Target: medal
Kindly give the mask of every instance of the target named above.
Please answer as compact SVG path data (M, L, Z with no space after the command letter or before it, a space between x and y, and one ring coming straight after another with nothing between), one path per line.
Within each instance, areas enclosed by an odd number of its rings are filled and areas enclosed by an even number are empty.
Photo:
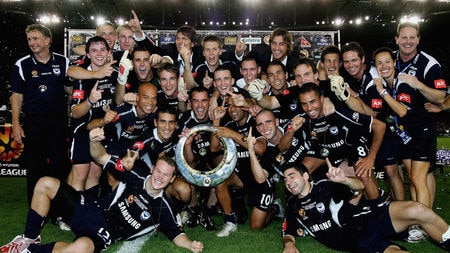
M328 157L329 153L329 150L326 148L322 148L320 151L320 155L323 157Z
M40 85L39 88L40 92L43 93L47 90L47 86L45 85Z
M386 118L386 122L388 123L392 123L394 121L394 117L392 115L388 115Z

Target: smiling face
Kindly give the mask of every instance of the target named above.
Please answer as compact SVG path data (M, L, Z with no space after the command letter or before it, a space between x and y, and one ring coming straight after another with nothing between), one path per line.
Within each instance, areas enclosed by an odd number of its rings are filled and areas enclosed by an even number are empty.
M301 86L306 83L312 82L313 83L317 83L318 77L318 73L314 73L313 69L307 64L300 64L295 67L294 72L295 79L297 86Z
M137 99L137 108L138 114L148 114L152 113L155 109L157 104L157 87L150 83L144 83L140 85L138 94Z
M417 46L419 45L420 41L420 37L416 28L408 26L405 26L399 30L399 34L395 37L396 43L397 44L399 48L400 54L401 55L409 59L416 55L417 51Z
M228 112L229 114L234 122L235 122L239 125L243 125L247 120L248 116L248 112L247 112L243 110L239 107L235 106L231 103L233 103L231 96L228 99L228 105L229 103Z
M393 58L392 59L392 54L388 52L381 52L376 55L374 60L375 66L380 76L386 79L390 79L394 77L395 73L395 62Z
M300 93L299 98L302 108L307 114L310 118L315 119L322 117L323 117L322 108L323 110L323 96L321 96L315 92L313 91L308 91L310 92Z
M279 35L278 36L274 36L271 41L270 48L271 46L271 51L273 56L273 60L278 60L283 61L287 55L288 45L289 47L288 43L286 43L283 37L284 36Z
M154 121L155 126L157 130L157 134L159 138L163 141L168 141L174 132L177 126L176 115L169 113L163 112L159 112L156 119Z
M339 74L340 62L340 58L339 54L335 53L329 53L325 55L324 54L323 64L325 69L327 73L327 75L334 75Z
M233 79L231 73L229 70L221 69L220 70L216 70L214 73L214 77L213 84L216 88L222 97L227 95L227 91L231 91L231 88L234 83L234 77Z
M356 79L359 80L361 79L364 73L365 63L364 57L360 58L360 57L356 51L347 51L342 54L343 61L343 65L347 72Z
M151 187L155 190L161 190L168 186L175 178L175 167L170 165L165 161L162 159L158 159L155 165L152 169L151 173L152 175L150 178Z
M271 86L274 93L274 95L276 95L280 94L288 88L287 83L288 73L284 72L284 71L280 65L269 65L267 69L267 72L268 80Z
M146 51L134 51L133 54L133 68L137 76L140 81L149 81L153 78L153 74L151 68L150 56L151 56L150 52Z
M28 45L31 51L35 54L39 54L43 52L48 51L51 43L51 39L49 37L45 37L41 32L37 30L34 30L27 33L27 37Z
M91 61L91 66L94 71L98 70L102 67L109 61L110 57L110 52L104 42L94 42L89 46L89 50L88 51L87 56Z
M199 122L203 122L208 120L210 118L208 117L209 103L210 99L207 91L203 91L199 92L197 91L193 91L191 95L190 103L195 117Z
M294 168L289 168L284 171L284 177L285 185L286 189L294 195L297 196L303 196L307 195L311 186L309 181L309 177L308 173L304 172L303 175L297 170Z
M177 74L166 70L162 70L159 74L159 81L161 88L166 96L169 98L176 98L178 95L178 81Z
M246 83L246 84L250 84L253 80L257 79L261 71L261 67L259 67L254 59L250 59L252 60L243 60L241 64L240 71Z
M267 112L269 111L265 111L258 114L255 119L256 123L256 127L259 133L263 136L269 141L273 139L276 135L278 130L279 120L274 117L273 113Z
M103 37L106 40L109 45L110 49L114 48L114 47L117 37L116 31L114 27L110 25L106 24L97 26L96 35Z

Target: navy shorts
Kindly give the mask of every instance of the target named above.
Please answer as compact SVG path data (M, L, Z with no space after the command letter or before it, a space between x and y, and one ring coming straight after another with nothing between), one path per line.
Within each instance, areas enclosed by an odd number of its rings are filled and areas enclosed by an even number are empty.
M63 182L62 181L55 197L51 203L52 212L58 217L62 217L63 221L67 223L77 238L82 237L88 237L93 241L96 253L106 249L111 243L110 233L109 233L107 224L102 214L93 201L87 200L82 194Z
M274 198L274 184L269 183L267 179L264 183L253 186L251 191L249 191L248 196L248 205L252 207L255 207L260 210L265 211L269 211L269 208L273 202Z
M396 233L391 220L389 213L389 204L387 203L373 210L372 209L372 214L368 220L368 222L361 233L358 241L359 247L359 252L371 253L384 252L386 248L392 245L397 245L388 238L392 238Z
M70 158L71 164L86 164L91 162L92 160L90 153L89 140L89 133L88 131L83 129L83 130L78 131L72 135L70 142Z
M412 140L401 148L401 159L410 159L414 161L420 161L431 162L435 160L436 154L436 147L437 135L435 127L430 126L424 127L412 130L408 130L408 132L412 138Z
M398 136L387 129L385 135L384 135L382 144L379 151L378 150L376 161L376 165L380 166L384 166L391 165L398 163L399 155L400 140Z

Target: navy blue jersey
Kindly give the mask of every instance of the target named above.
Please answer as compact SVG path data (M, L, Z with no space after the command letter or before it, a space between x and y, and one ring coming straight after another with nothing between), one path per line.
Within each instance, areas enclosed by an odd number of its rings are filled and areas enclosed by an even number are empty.
M91 91L95 85L98 80L99 83L97 87L98 90L103 90L102 94L102 98L99 100L92 106L87 114L81 117L76 119L72 118L72 126L76 127L82 124L86 124L93 119L103 118L106 112L111 109L115 110L114 95L115 87L117 80L117 73L100 80L95 79L83 80L73 80L73 89L71 105L72 107L85 101L89 96Z
M429 87L435 89L446 91L447 87L446 83L443 77L443 73L440 65L436 59L422 51L419 51L417 55L408 62L402 62L397 53L397 72L403 72L417 77L417 79ZM424 96L418 91L411 88L403 87L399 87L396 96L396 100L406 105L409 109L406 117L402 118L402 122L405 126L409 126L412 128L420 127L428 124L429 125L435 128L436 120L436 114L428 112L424 107L424 103L428 102Z
M110 143L107 144L108 153L120 156L120 157L126 154L127 149L139 149L139 138L149 129L154 129L154 114L149 114L142 118L138 118L136 110L136 106L127 103L123 103L117 107L115 111L118 113L116 120L111 124L105 127L117 128L117 131L107 131L107 133L111 134L118 134L118 136L107 136L106 140ZM109 146L116 152L110 152Z
M137 143L139 143L139 149L137 145L135 151L139 151L140 157L148 153L151 163L154 165L158 157L163 156L168 157L175 158L175 153L176 145L178 142L178 138L175 132L170 139L166 141L161 141L157 134L157 128L152 128L154 129L149 129L138 139Z
M157 98L157 105L160 107L172 107L176 110L178 110L178 101L179 103L178 97L172 98L168 98L165 94L161 88L158 89Z
M69 60L62 55L55 53L51 53L51 59L45 64L37 61L32 54L23 57L16 62L12 71L10 85L11 83L10 91L23 95L23 105L22 110L26 115L67 114L67 104L65 96L64 86L69 86L71 85L66 76Z
M312 183L310 191L306 196L300 198L297 196L292 196L288 199L285 214L286 215L282 231L282 236L289 235L294 237L298 237L297 230L299 228L306 231L309 235L328 247L338 250L356 252L358 245L358 234L360 230L360 225L363 224L368 217L370 210L364 210L360 207L355 207L347 201L353 195L349 188L341 184L337 184L332 182L327 179L323 179Z
M146 184L151 176L143 176L133 171L128 171L123 168L121 164L121 160L115 156L111 156L110 160L104 165L105 169L114 173L114 174L121 173L121 182L111 195L98 201L98 205L108 225L108 229L111 234L112 240L130 240L157 229L162 232L172 241L179 235L184 233L181 223L166 194L162 191L158 196L154 197L150 196L146 190ZM145 166L145 163L137 163L138 166ZM149 171L148 167L144 169Z
M214 167L214 160L217 156L217 153L211 152L210 148L211 132L207 131L203 131L201 132L197 132L192 143L192 151L194 155L194 161L196 164L196 170L206 171L213 167ZM212 124L212 120L208 120L204 122L198 122L195 117L194 113L191 109L182 114L178 124L183 131L186 128L192 128L195 126L202 124Z
M296 131L293 136L289 149L284 152L276 157L276 159L280 164L280 168L284 163L289 164L294 164L300 162L304 157L308 151L311 147L310 138L309 133L310 135L309 128L304 123L301 128ZM288 125L284 130L284 132L290 131L291 125ZM304 113L298 116L305 117Z
M247 149L235 142L237 153L237 163L234 170L244 184L245 188L253 186L257 184L252 172L250 162L249 153ZM250 128L256 129L255 119L248 114L247 122L242 125L238 125L235 121L230 121L224 125L244 136L248 136ZM259 138L263 138L257 131L253 131L254 137Z
M329 153L328 157L333 164L337 165L345 159L348 159L350 165L358 160L359 158L367 156L371 138L371 133L372 117L349 110L336 110L333 114L316 119L311 119L307 116L305 124L308 128L309 134L311 138L311 149L307 154L314 154L316 157L322 155L325 149Z
M203 79L205 76L207 70L208 72L208 76L213 79L214 77L214 71L209 68L206 61L204 63L198 66L195 70L195 74L194 78L196 85L200 86L204 86L203 83ZM225 67L225 68L230 70L232 77L237 81L241 76L239 68L239 66L235 63L231 61L225 61L219 60L219 65Z

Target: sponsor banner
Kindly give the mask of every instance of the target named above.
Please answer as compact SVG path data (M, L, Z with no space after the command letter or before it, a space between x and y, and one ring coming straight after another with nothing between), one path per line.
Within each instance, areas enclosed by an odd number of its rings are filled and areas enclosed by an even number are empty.
M293 37L294 46L294 50L301 51L308 54L309 58L316 60L320 59L320 53L323 47L332 44L338 45L337 41L339 36L339 31L300 31L292 30L291 33ZM204 36L208 34L215 34L223 40L223 47L224 51L233 51L237 40L237 36L241 35L243 42L247 44L250 51L253 45L262 44L269 45L271 30L197 30L196 44L201 46L201 41ZM73 61L84 53L84 46L88 39L95 36L95 29L66 29L65 55ZM175 42L176 30L162 30L157 29L153 30L144 30L144 33L159 46L170 44Z
M26 176L26 169L20 167L22 158L23 148L24 145L16 142L13 137L12 124L8 123L4 123L0 125L0 138L1 142L0 147L0 176Z

